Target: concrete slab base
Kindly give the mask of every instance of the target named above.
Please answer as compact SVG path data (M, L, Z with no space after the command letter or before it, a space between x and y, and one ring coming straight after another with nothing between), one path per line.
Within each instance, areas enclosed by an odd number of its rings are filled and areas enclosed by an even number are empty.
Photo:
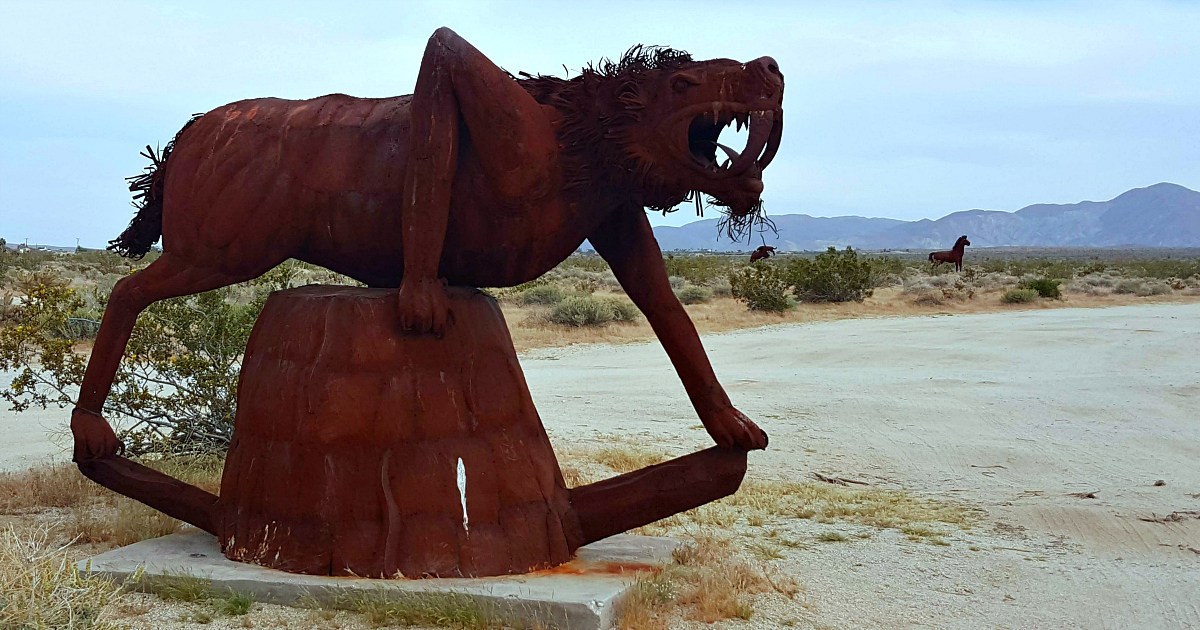
M455 578L388 580L298 575L229 560L221 554L216 538L201 531L191 531L140 542L102 554L79 563L80 569L122 581L136 576L141 589L150 591L181 576L206 579L218 591L231 590L253 596L259 602L288 605L309 602L335 607L357 596L383 597L400 601L453 597L464 598L493 614L521 625L535 624L572 630L605 630L613 625L620 600L629 590L640 571L653 570L671 561L671 554L678 544L674 539L625 535L618 535L581 548L573 561L550 570L521 575L481 578Z

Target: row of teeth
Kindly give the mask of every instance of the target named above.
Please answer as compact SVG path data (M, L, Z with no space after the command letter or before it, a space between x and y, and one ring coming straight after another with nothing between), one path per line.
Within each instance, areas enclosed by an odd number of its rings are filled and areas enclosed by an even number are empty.
M770 119L774 119L774 112L770 110L760 110L745 112L733 112L727 111L715 110L712 112L705 112L703 115L703 121L707 124L714 124L723 127L727 126L732 122L736 122L736 130L739 131L744 127L748 128L749 122L751 116L760 116Z

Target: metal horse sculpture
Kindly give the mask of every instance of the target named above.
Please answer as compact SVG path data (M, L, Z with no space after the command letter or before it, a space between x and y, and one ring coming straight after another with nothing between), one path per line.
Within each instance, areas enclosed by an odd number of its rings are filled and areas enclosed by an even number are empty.
M750 262L754 262L771 257L775 254L775 247L763 245L756 249L751 255Z
M719 446L748 450L766 448L768 436L734 406L717 380L693 325L673 293L645 209L665 210L704 194L724 212L724 227L732 233L744 231L761 215L762 170L772 161L781 140L784 80L774 59L696 61L683 51L636 46L616 62L604 61L569 79L541 76L512 77L451 30L442 27L428 41L413 95L371 99L336 94L303 101L263 98L224 105L189 122L131 187L140 198L138 215L109 248L130 256L142 256L161 235L163 254L143 270L118 282L111 295L71 420L75 460L87 476L212 532L211 495L117 457L121 444L101 413L138 314L154 301L206 291L254 278L292 257L343 273L372 287L397 289L399 320L409 332L440 334L450 325L445 285L504 287L532 280L554 267L588 239L609 264L630 298L645 314L672 361L703 425ZM717 143L721 130L732 123L749 126L748 144L741 153ZM718 165L718 147L729 157Z
M965 234L957 239L952 249L948 250L931 252L927 259L936 266L942 263L954 263L956 271L961 271L965 247L971 245Z

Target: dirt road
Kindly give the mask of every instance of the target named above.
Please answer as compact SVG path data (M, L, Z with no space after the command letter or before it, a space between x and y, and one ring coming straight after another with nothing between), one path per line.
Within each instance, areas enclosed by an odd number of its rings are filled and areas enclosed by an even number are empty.
M70 411L53 408L46 410L34 408L20 414L10 411L10 404L0 399L0 472L16 470L42 463L53 457L64 457L63 439L67 437ZM0 388L8 390L16 373L0 371Z
M771 449L751 456L751 474L802 480L817 471L969 502L988 511L987 525L945 548L908 545L884 534L862 542L787 553L796 575L807 586L814 610L812 622L838 628L1181 628L1200 627L1200 516L1200 305L1158 305L1093 309L1061 309L944 317L863 319L777 327L706 337L705 343L717 372L736 404L771 434ZM522 358L527 377L542 416L556 443L593 439L619 432L685 452L709 445L659 344L543 350Z

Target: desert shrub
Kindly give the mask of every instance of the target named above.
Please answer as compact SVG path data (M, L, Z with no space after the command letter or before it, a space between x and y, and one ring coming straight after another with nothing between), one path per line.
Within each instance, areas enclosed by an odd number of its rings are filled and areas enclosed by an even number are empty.
M1104 276L1094 276L1090 275L1081 279L1082 281L1088 285L1094 287L1111 287L1115 285L1111 278Z
M728 275L733 265L733 259L726 256L707 255L669 254L664 257L664 264L670 276L681 277L694 284L703 284L716 278L720 278Z
M905 278L902 284L902 295L923 295L931 293L934 287L932 283L932 279L926 276L914 276Z
M1109 292L1096 285L1090 284L1084 281L1076 280L1065 285L1065 290L1069 292L1081 293L1092 296L1098 296L1105 295Z
M943 300L941 296L933 293L924 293L917 296L912 303L919 306L938 306L943 304Z
M705 286L711 289L714 297L732 297L732 288L728 278L714 278L705 283Z
M1164 283L1160 282L1146 282L1140 289L1135 291L1135 295L1142 297L1168 294L1172 293L1171 287Z
M1001 298L1002 303L1009 304L1034 302L1039 296L1038 290L1026 288L1007 290Z
M880 257L867 259L871 272L871 277L870 282L872 287L892 286L901 283L901 275L905 268L904 264L898 259L893 257Z
M1171 277L1187 277L1200 272L1200 259L1191 260L1175 259L1154 259L1131 261L1124 265L1128 271L1129 275L1159 279L1165 279Z
M611 272L609 265L603 258L595 254L590 254L574 253L558 265L559 268L568 269L578 269L589 272L596 273L600 273Z
M253 325L270 291L287 285L285 270L275 270L241 287L235 286L154 303L138 318L103 410L131 454L224 452L232 432L241 357ZM10 387L0 394L17 413L33 407L72 407L87 364L87 357L74 351L75 336L62 333L77 325L69 320L84 302L79 291L56 284L34 286L15 314L13 325L0 329L0 369L17 372ZM247 303L237 303L233 296L248 288L254 297Z
M928 279L928 285L935 288L943 288L951 286L958 278L955 276L947 274L947 275L934 276Z
M640 312L635 304L626 299L616 298L602 298L601 300L611 308L613 315L613 321L620 322L632 322L637 320L640 316Z
M40 268L47 263L53 260L55 255L47 251L30 249L19 253L13 253L8 260L12 267L23 270L32 271Z
M668 280L670 285L673 290L678 290L684 287L687 283L687 279L681 276L669 276Z
M612 292L623 292L623 288L615 276L611 271L607 271L600 274L600 286Z
M1117 283L1113 288L1113 292L1119 294L1136 294L1140 291L1144 291L1144 282L1137 280L1124 280Z
M729 280L733 297L745 303L750 310L759 310L775 312L781 312L792 306L786 294L788 286L785 270L778 266L764 261L760 261L745 266L730 273Z
M1061 281L1048 278L1036 278L1026 280L1021 284L1021 288L1035 290L1040 297L1057 299L1062 297L1060 289Z
M676 295L683 304L695 304L707 302L713 297L713 291L707 288L694 285L688 285L677 291Z
M536 305L552 305L561 302L566 296L562 289L555 285L543 284L530 287L518 294L517 299L518 303L525 306Z
M592 326L601 326L615 320L613 305L608 301L590 297L577 297L565 298L554 306L549 317L550 321L560 325L573 327Z
M793 286L796 297L801 300L812 302L832 302L861 301L872 294L872 267L869 261L858 257L856 252L850 246L841 252L830 246L827 251L818 255L811 260L803 258L793 259L787 268L787 281Z

